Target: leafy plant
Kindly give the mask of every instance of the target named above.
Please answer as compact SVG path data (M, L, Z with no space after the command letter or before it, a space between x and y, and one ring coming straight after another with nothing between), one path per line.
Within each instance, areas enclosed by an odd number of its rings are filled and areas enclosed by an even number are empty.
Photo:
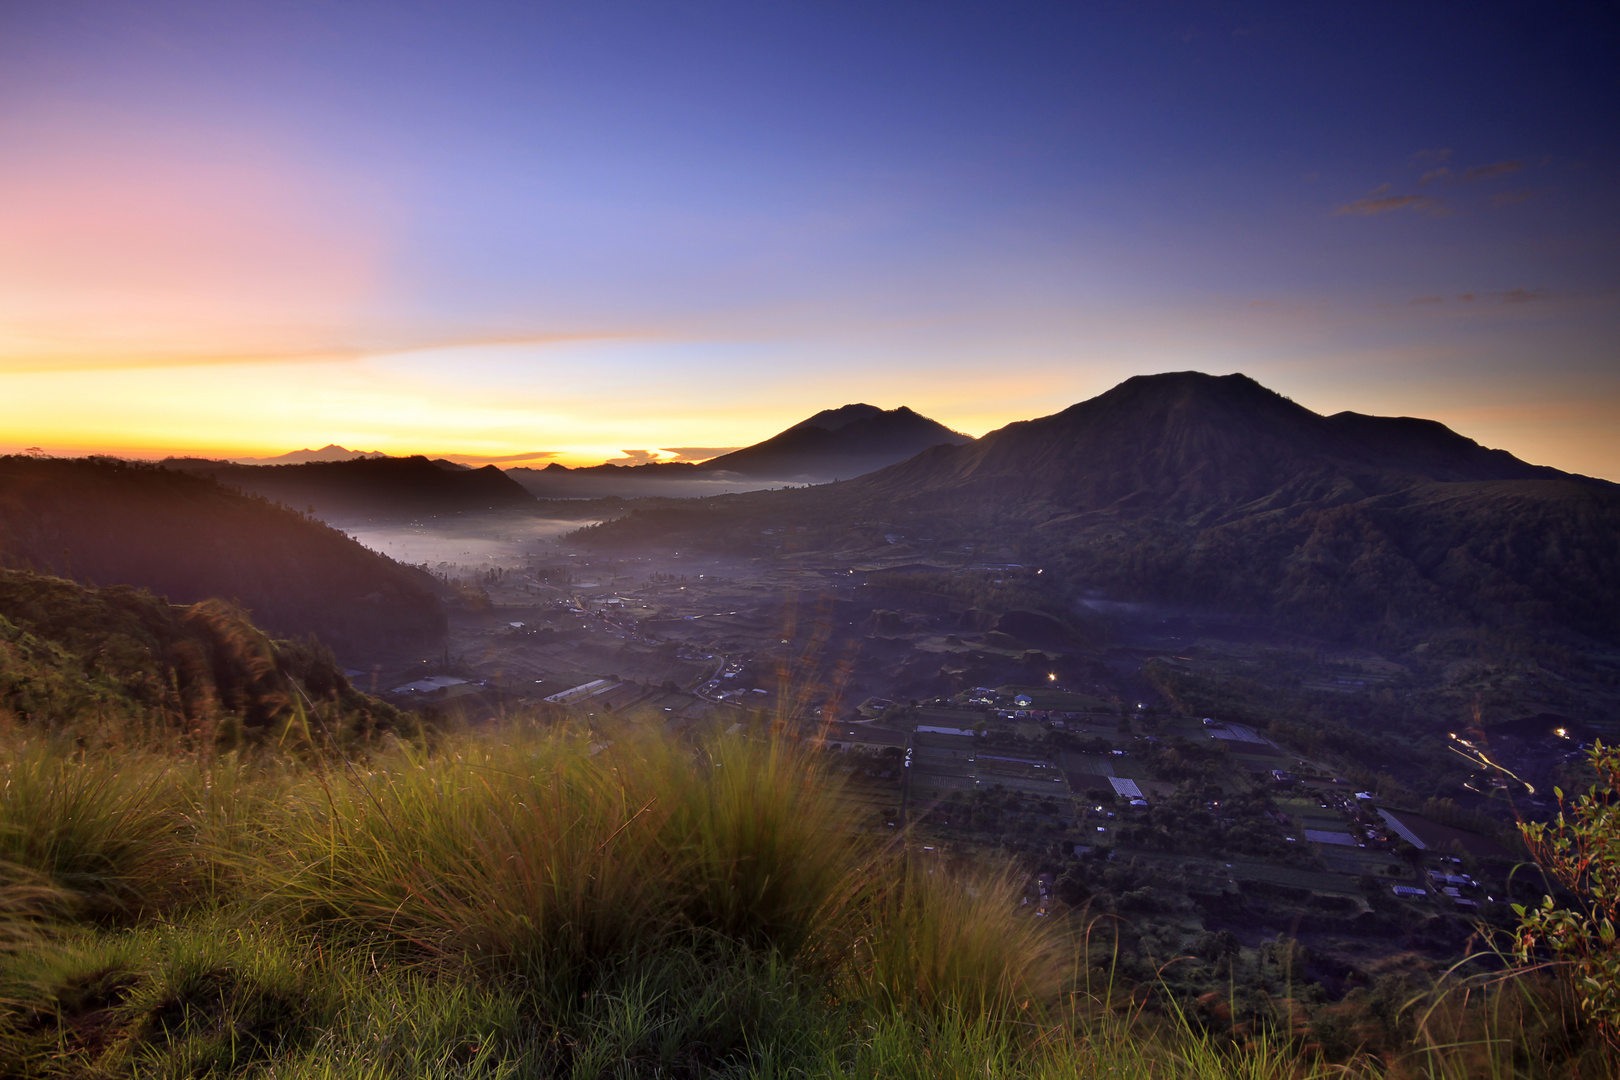
M1513 906L1521 920L1516 947L1521 960L1527 962L1544 950L1557 959L1574 981L1581 1007L1611 1047L1620 1050L1620 946L1615 925L1620 921L1620 750L1597 743L1588 757L1599 778L1587 793L1569 802L1560 788L1556 790L1561 812L1551 822L1522 824L1521 829L1533 857L1549 878L1573 896L1571 902L1561 903L1550 892L1537 907Z

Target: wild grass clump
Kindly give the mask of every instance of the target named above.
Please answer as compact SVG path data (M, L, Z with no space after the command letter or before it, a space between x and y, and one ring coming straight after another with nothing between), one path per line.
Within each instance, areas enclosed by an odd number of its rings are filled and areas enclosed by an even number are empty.
M991 1080L1381 1077L1579 1078L1608 1063L1582 1041L1573 1006L1518 982L1390 1003L1400 1022L1371 1057L1372 1036L1346 1021L1331 1065L1313 1029L1207 1026L1152 986L1125 986L1099 967L1094 943L1023 903L1025 878L1011 869L962 872L908 856L906 837L861 830L818 750L793 743L720 738L698 743L554 730L445 738L428 749L393 743L366 758L88 750L72 743L10 740L0 777L0 1077L248 1076L337 1080L407 1077L983 1077Z
M952 874L916 866L893 876L878 893L864 940L860 943L856 972L865 994L888 1009L934 1015L951 1015L972 1021L1022 1013L1029 1022L1040 1018L1055 996L1065 961L1059 936L1021 904L1024 894L1023 881L1010 870L974 875Z
M795 957L812 941L824 955L867 885L865 872L880 852L849 830L840 802L827 796L823 774L803 749L730 741L691 749L659 740L626 740L607 753L582 737L559 736L513 741L473 740L432 758L402 754L366 772L329 770L285 799L269 844L281 853L267 869L270 893L290 904L300 920L342 940L387 943L407 959L452 958L563 990L579 986L600 966L667 947L696 947L713 938Z
M8 740L0 757L0 904L10 910L14 922L47 913L99 920L134 917L182 901L197 890L201 852L190 832L183 804L177 796L177 765L155 755L130 750L113 756L87 755L46 738Z

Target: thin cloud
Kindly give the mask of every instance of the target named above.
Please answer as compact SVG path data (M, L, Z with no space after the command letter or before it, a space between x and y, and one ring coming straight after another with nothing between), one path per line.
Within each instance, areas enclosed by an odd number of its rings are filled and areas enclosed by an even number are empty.
M374 357L421 353L453 348L475 348L514 345L548 345L635 340L667 340L669 335L653 330L425 336L407 341L379 340L366 345L342 344L311 346L288 343L285 347L243 348L187 346L161 350L147 347L122 351L39 348L31 353L16 352L8 355L0 345L0 374L17 374L40 371L51 372L229 366L238 364L345 362L363 361Z
M1524 166L1524 161L1515 159L1482 166L1475 166L1463 171L1458 178L1462 182L1470 182L1514 173L1520 171Z
M1445 180L1451 176L1450 170L1446 167L1442 167L1423 174L1419 179L1419 185L1426 185L1433 182Z
M1501 192L1494 195L1491 200L1491 205L1496 208L1523 202L1542 192L1532 189L1525 189L1517 192Z
M699 462L724 455L743 448L738 446L729 447L691 447L661 448L660 452L678 455L673 460L681 462Z
M1501 304L1519 304L1551 299L1556 295L1544 289L1527 290L1520 288L1515 288L1504 292L1489 294L1498 298Z
M497 464L522 461L553 458L559 455L561 451L536 451L532 452L493 456L460 454L459 453L442 455L447 459L466 464Z
M607 460L605 464L620 466L635 466L655 463L659 461L658 451L643 449L635 449L633 450L623 450L624 457Z
M1466 293L1455 296L1453 301L1463 304L1473 304L1482 300L1493 301L1502 305L1520 304L1555 299L1568 294L1558 294L1542 288L1530 289L1517 288L1509 290L1478 293ZM1427 295L1408 300L1408 306L1426 306L1448 303L1447 298L1439 295Z
M1385 183L1361 199L1339 206L1333 211L1334 215L1372 216L1405 209L1438 213L1444 209L1438 199L1417 195L1389 195L1390 185Z

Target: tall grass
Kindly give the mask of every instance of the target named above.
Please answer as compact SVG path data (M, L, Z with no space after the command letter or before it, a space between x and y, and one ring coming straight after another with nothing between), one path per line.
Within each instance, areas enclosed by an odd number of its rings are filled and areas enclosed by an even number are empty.
M199 880L199 848L189 834L184 807L175 790L177 766L161 757L129 749L116 760L87 757L51 739L11 740L0 760L0 864L5 867L2 884L14 917L24 916L31 902L56 910L64 905L79 916L100 919L137 916L143 912L180 901L195 891Z
M1022 1013L1033 1022L1054 1002L1065 960L1058 935L1021 905L1024 883L1010 871L969 876L948 875L944 871L913 867L889 880L876 903L858 956L856 976L867 995L887 1008L933 1015L949 1015L972 1021Z
M962 874L909 858L903 837L860 831L816 750L787 743L724 739L688 745L621 731L609 747L573 732L447 738L431 752L397 745L365 761L85 752L73 745L9 738L0 771L0 1077L260 1075L313 1078L564 1076L942 1077L1298 1078L1337 1076L1542 1078L1602 1075L1559 1000L1529 984L1464 985L1407 1006L1401 1053L1322 1063L1302 1030L1207 1032L1189 1014L1143 1008L1144 994L1095 967L1092 946L1022 904L1023 877L1009 870Z
M469 740L452 752L425 758L403 754L364 773L329 771L285 800L268 841L281 853L266 866L269 893L290 903L304 922L350 939L390 942L408 956L462 959L561 989L579 984L594 966L709 934L792 955L821 934L856 892L857 842L844 828L839 804L817 789L819 771L799 751L738 743L694 749L655 740L629 740L605 754L582 737L559 736L508 741Z

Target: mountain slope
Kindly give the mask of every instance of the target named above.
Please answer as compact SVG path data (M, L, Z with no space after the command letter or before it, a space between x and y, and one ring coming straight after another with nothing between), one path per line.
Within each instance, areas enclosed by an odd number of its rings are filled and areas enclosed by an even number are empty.
M1323 502L1330 504L1396 490L1427 481L1498 480L1559 476L1557 471L1529 465L1501 451L1489 451L1432 421L1343 414L1324 418L1240 375L1220 377L1187 372L1133 378L1108 392L1049 417L1010 424L965 447L925 455L856 482L856 488L912 500L927 493L986 498L1000 505L1021 504L1069 510L1145 513L1210 522L1274 507Z
M1002 548L1054 568L1076 598L1085 594L1279 618L1292 626L1334 636L1403 635L1444 626L1485 626L1620 640L1620 486L1525 463L1504 452L1486 449L1433 421L1312 412L1240 375L1219 377L1187 372L1136 378L1052 416L1012 424L963 446L935 446L906 461L837 486L737 497L701 516L664 513L657 528L684 547L703 541L753 545L760 525L793 522L827 546L848 544L854 523L883 523L881 532ZM652 529L633 518L601 527L602 538L646 536Z
M185 605L216 597L244 605L260 625L280 636L314 635L352 663L439 649L448 623L428 575L367 550L344 534L296 512L228 490L210 480L154 466L106 460L65 460L0 457L0 564L106 585L121 584L142 587Z
M837 409L824 410L762 442L700 463L670 462L627 466L609 464L571 469L555 463L543 469L513 468L508 473L535 496L543 499L663 496L694 497L751 491L775 483L816 483L862 475L909 458L929 446L970 442L969 438L903 406L888 411L868 404L850 404Z
M701 467L707 470L770 478L823 480L857 476L894 463L935 445L968 443L971 439L903 406L888 411L866 404L851 404L838 409L823 411L760 443L705 462Z

